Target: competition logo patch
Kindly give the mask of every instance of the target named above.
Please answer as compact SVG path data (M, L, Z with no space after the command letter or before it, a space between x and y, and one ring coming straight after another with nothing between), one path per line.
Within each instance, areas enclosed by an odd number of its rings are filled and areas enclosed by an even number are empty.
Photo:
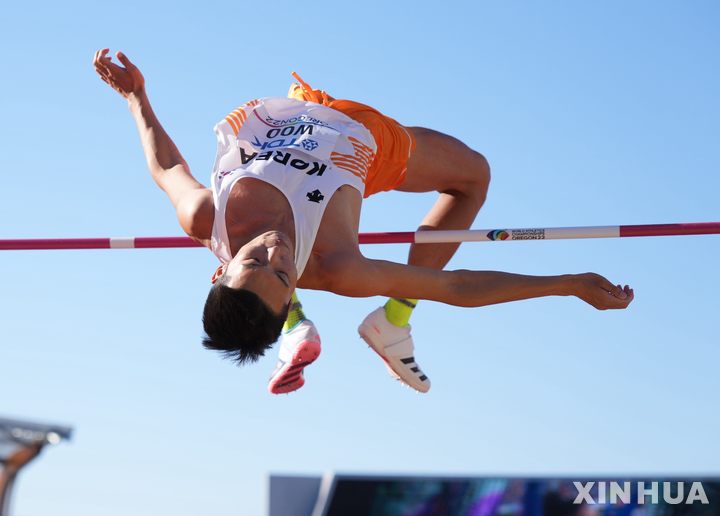
M319 145L315 140L307 139L308 140L303 140L301 143L302 147L307 151L311 151L316 149Z
M500 240L504 240L508 239L510 235L507 231L503 230L493 230L489 232L488 231L487 236L488 238L493 241Z

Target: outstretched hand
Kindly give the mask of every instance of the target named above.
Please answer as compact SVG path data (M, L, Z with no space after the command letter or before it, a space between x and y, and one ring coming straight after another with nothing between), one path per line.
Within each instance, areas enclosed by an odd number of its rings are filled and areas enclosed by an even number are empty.
M96 71L102 80L108 84L126 99L131 95L144 92L145 79L139 69L121 52L116 52L116 57L124 67L122 67L112 62L112 58L108 56L109 49L106 48L96 51L93 62Z
M634 300L634 291L626 284L623 288L619 285L614 285L601 275L590 273L576 275L576 296L599 310L616 309L624 309Z

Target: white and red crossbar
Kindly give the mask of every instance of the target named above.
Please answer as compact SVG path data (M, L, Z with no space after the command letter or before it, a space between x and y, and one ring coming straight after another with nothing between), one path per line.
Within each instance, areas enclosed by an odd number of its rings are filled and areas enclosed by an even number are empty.
M550 228L490 229L470 230L440 230L409 232L359 233L359 244L424 243L446 243L469 242L525 240L579 239L584 238L615 238L653 236L694 235L720 234L720 222L662 224ZM42 250L168 248L199 247L202 246L188 237L113 237L107 238L20 239L12 239L0 240L0 250Z

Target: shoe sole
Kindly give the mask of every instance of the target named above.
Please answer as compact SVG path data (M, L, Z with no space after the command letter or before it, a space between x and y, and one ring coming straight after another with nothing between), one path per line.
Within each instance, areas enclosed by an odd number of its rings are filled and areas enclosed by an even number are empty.
M431 386L421 383L416 385L403 379L401 375L397 372L388 358L383 355L384 348L381 344L374 340L372 333L374 329L371 325L361 324L358 330L360 336L368 345L383 361L390 375L403 384L419 392L424 393L428 392ZM412 372L412 378L419 380Z
M269 392L273 394L283 394L292 392L302 387L305 382L303 374L304 368L312 363L319 357L321 349L320 343L316 341L306 341L299 344L291 360L283 365L277 372L273 374L268 386Z

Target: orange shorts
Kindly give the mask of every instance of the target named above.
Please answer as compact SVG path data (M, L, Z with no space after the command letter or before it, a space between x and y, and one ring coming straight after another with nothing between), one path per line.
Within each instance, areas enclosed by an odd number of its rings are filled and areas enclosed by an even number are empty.
M415 149L415 140L410 131L393 119L384 115L370 106L348 100L337 100L321 90L312 90L297 74L292 75L300 82L300 86L295 84L291 85L288 97L306 101L316 102L337 110L365 126L371 133L377 145L377 150L375 158L370 166L365 183L365 189L364 198L379 192L393 190L403 182L407 169L408 158Z

